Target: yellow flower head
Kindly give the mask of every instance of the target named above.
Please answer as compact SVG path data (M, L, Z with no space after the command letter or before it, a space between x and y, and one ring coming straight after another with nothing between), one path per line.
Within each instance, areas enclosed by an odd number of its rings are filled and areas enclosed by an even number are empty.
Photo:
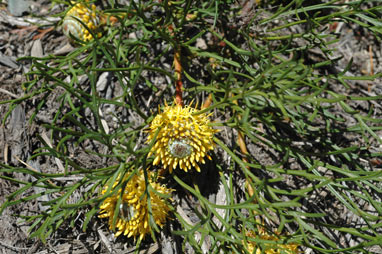
M155 137L157 129L160 129L149 155L154 154L155 158L152 164L157 165L160 161L165 168L169 168L170 173L178 166L186 172L194 166L199 173L200 169L197 162L205 163L204 157L212 158L206 153L214 148L214 144L212 140L213 134L217 132L209 124L209 115L203 114L197 114L197 109L191 107L190 105L183 107L179 105L169 106L166 103L164 110L155 117L151 123L147 143L150 143Z
M298 245L294 243L284 244L273 244L269 243L262 245L262 248L258 247L257 247L255 242L250 240L247 242L242 241L246 249L249 253L260 254L264 253L267 254L297 254L299 253L298 249ZM278 234L273 235L269 235L264 228L260 226L259 229L258 237L261 239L265 240L278 241L281 239L278 235ZM248 231L245 236L255 238L256 234L252 231Z
M100 25L100 21L96 13L96 6L93 4L91 4L89 9L84 3L77 3L68 11L63 21L63 30L64 34L70 38L70 34L71 35L81 40L85 41L89 41L93 39L92 35L88 29L95 33ZM81 20L85 25L86 23L87 28L82 24L77 20ZM100 37L102 33L98 33L97 36Z
M123 234L136 239L137 235L141 241L147 233L151 233L151 228L149 222L149 211L147 194L145 193L146 187L145 178L142 169L140 172L134 175L127 183L121 196L122 188L114 195L106 198L100 207L100 218L108 218L110 229L113 229L113 220L115 215L115 211L118 210L118 213L115 225L116 229L117 229L116 236ZM169 194L173 191L165 187L165 186L153 181L153 173L148 172L148 181L153 190L149 191L152 214L153 219L158 226L162 227L165 223L169 208L164 199L156 193ZM117 203L120 196L122 201L116 210ZM107 186L102 190L102 194L106 194ZM113 189L120 182L118 181L113 184Z

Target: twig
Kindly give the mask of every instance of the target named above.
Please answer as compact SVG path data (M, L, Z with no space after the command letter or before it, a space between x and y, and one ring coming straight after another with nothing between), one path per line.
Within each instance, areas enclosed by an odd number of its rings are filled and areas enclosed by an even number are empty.
M37 169L36 169L29 164L21 160L18 156L14 155L13 157L29 169L37 173L39 173L41 172ZM47 180L47 183L48 181L51 185L56 186L51 180Z
M0 92L2 92L16 99L18 99L20 98L16 95L10 92L9 91L2 88L0 88Z
M245 142L244 138L244 134L239 130L237 130L238 134L238 136L237 141L241 151L242 155L242 160L244 163L248 163L248 158L247 160L248 151ZM248 178L246 178L246 185L248 192L248 193L251 197L254 193L254 191L251 184L252 184L252 181ZM232 101L237 105L239 105L238 104L237 100ZM241 115L238 115L239 120L241 120ZM246 166L247 169L250 169L248 168L250 167ZM255 199L254 202L256 202Z
M26 26L37 25L41 26L48 25L53 25L53 24L58 22L61 18L50 17L45 19L29 18L19 18L7 15L6 13L2 12L0 12L0 22L5 23L7 23L14 26Z
M372 48L371 44L370 46L369 44L369 48L370 64L370 74L371 76L374 75L373 57ZM371 88L372 84L370 82L368 85L368 90L369 94L371 92Z
M46 142L49 147L53 149L53 147L50 141L45 132L44 131L41 135L42 139ZM59 169L63 172L65 172L65 168L62 163L60 159L56 157L55 160L56 163Z
M106 121L103 113L101 109L102 108L99 108L99 112L98 112L100 117L101 123L103 127L106 134L109 134L110 130L109 125L108 127L107 121Z
M2 246L8 249L18 252L24 250L22 251L29 250L29 248L15 247L5 244L3 241L0 241L0 246Z
M54 27L50 27L46 29L38 29L39 34L34 36L33 39L34 40L41 39L48 33L54 30Z
M101 229L97 229L97 232L99 236L101 241L104 245L108 252L109 253L113 253L112 248L112 246L110 242L103 232L102 231Z

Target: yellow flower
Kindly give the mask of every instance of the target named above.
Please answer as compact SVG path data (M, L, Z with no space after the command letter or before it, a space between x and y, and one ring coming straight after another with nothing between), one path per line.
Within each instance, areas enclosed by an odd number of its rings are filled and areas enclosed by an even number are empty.
M100 21L97 15L96 10L96 6L93 4L91 4L89 9L84 3L77 3L68 11L63 21L63 30L64 34L70 38L71 35L77 38L86 42L92 40L93 38L92 34L87 30L90 29L95 34L100 25ZM81 20L87 27L87 28L82 24L78 21ZM100 37L102 33L98 33L97 36Z
M214 144L212 140L213 136L217 131L212 128L209 124L209 115L203 114L197 114L198 110L189 105L184 107L179 105L169 106L166 103L164 110L155 117L151 123L147 143L150 143L155 137L157 129L159 131L154 144L148 156L154 153L155 157L153 164L158 165L161 161L165 169L169 168L170 173L178 166L186 172L194 166L199 173L200 169L198 162L205 163L204 156L211 160L211 157L206 153L214 148Z
M116 194L106 198L100 207L100 218L108 218L110 229L113 229L113 222L114 216L117 216L115 227L117 228L116 237L122 234L128 237L134 237L135 240L138 235L141 241L146 235L152 231L149 222L149 214L148 199L146 191L146 185L143 170L141 170L136 174L127 182L121 197L122 187ZM153 180L153 173L148 171L148 182L153 190L149 191L152 214L153 219L158 226L162 227L165 223L169 208L164 199L156 193L166 194L164 195L170 194L173 190L169 189ZM121 202L118 209L116 206L119 198L121 198ZM102 194L106 194L107 186L102 190ZM113 190L119 182L118 181L113 184ZM117 209L118 214L114 214Z
M248 240L247 242L242 241L248 253L260 254L264 253L265 254L295 254L299 253L298 249L298 245L294 243L283 244L279 244L275 243L276 244L267 243L263 245L262 244L262 248L256 246L256 242ZM277 233L274 235L269 235L263 227L259 226L259 230L258 237L263 240L279 241L281 239L278 235ZM256 234L252 231L248 231L245 236L255 238Z

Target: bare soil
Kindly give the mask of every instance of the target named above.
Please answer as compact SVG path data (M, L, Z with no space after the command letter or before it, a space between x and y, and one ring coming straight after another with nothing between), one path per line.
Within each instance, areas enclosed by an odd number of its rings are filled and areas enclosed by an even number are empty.
M87 232L82 232L80 223L73 228L68 225L64 225L43 244L38 240L29 238L28 225L17 216L38 213L43 207L37 201L20 204L6 209L0 217L0 253L8 254L19 253L77 253L129 253L134 250L130 242L115 238L97 218ZM35 26L22 23L25 18L33 18L27 14L22 17L15 17L11 15L4 4L0 4L0 102L15 98L20 98L23 94L22 84L27 80L24 75L29 69L31 64L25 61L17 62L17 58L28 56L43 56L49 54L63 54L69 51L71 47L68 40L58 28L46 32ZM47 124L58 107L54 97L49 100L49 106L40 111L36 121L30 124L28 120L37 104L38 100L33 100L28 104L22 104L15 108L5 125L0 128L0 161L13 166L24 166L23 162L27 161L31 151L37 148L44 131L39 124ZM352 57L354 65L348 70L349 75L367 74L381 72L382 67L380 63L382 59L380 45L370 33L358 27L351 27L341 23L335 28L340 35L340 41L332 46L337 48L337 54L344 57L335 68L339 71L344 70ZM168 233L177 225L167 226L161 236L161 243L148 243L146 253L181 253L178 244L169 239ZM260 144L247 147L251 154L255 155L257 160L263 165L271 165L280 159L281 155ZM382 93L382 83L380 79L373 82L353 82L354 89L352 95L374 95ZM221 186L209 186L209 182L201 181L200 188L212 202L223 203L224 197L221 193ZM92 157L73 147L72 153L76 154L79 163L95 168L106 163L97 157ZM32 11L35 15L47 16L56 11L50 9L50 1L41 0L33 2ZM2 204L9 194L18 189L19 185L0 179L0 204ZM329 210L333 208L333 204L325 204L326 193L319 193L307 201L311 207L319 202ZM53 172L58 169L55 160L37 161L35 166ZM210 179L219 177L216 170L203 171L199 179ZM227 145L232 144L235 133L222 132L220 137L225 140ZM121 112L130 121L139 123L141 119L131 112ZM0 119L4 118L9 109L9 104L0 104ZM369 107L366 102L357 102L356 108L367 113ZM103 92L109 96L114 96L119 93L118 89L104 88ZM347 223L336 210L332 218L340 223ZM319 58L321 53L312 51L307 60L314 61ZM356 145L363 141L350 136L345 141ZM191 199L189 203L182 204L183 211L177 212L187 212L193 205ZM228 165L230 161L229 157L221 152L221 160ZM22 180L30 181L25 175L8 175ZM87 148L102 150L102 147L89 143ZM150 100L143 91L140 95L145 102ZM334 90L341 91L342 87L337 84L332 84ZM290 160L291 168L298 168L299 164ZM305 184L290 178L291 183L295 185ZM381 107L378 103L374 103L376 108L381 112ZM214 168L212 162L207 167ZM341 239L341 241L351 241L351 239ZM51 28L47 25L45 29Z

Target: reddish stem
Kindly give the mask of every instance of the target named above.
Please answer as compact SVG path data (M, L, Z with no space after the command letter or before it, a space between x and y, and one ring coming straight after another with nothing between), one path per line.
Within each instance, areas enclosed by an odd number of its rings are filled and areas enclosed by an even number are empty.
M181 80L177 80L176 83L176 103L181 106L185 106L184 105L182 97L182 82Z
M181 58L180 49L178 46L175 51L174 58L174 65L175 69L176 83L175 82L176 88L176 92L175 96L176 100L176 103L181 106L184 106L182 95L182 90L183 84L181 78L182 67L181 64Z
M209 94L208 98L207 98L201 108L202 109L204 109L208 107L212 104L212 94Z

